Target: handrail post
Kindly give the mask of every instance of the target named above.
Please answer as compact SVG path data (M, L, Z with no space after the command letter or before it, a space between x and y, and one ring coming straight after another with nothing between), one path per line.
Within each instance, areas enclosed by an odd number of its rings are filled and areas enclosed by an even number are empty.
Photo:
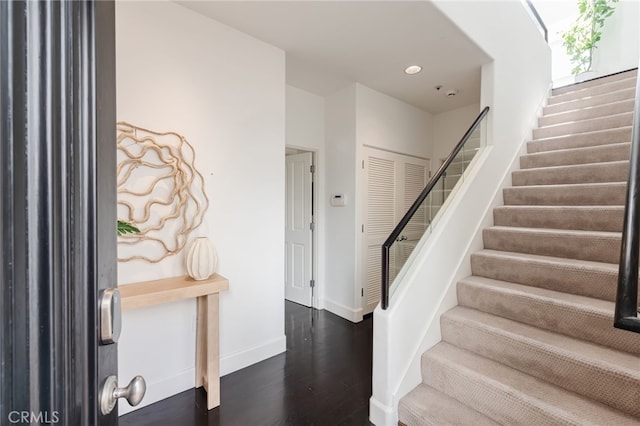
M382 309L387 309L389 302L390 285L389 281L390 277L389 270L389 248L383 244L382 247L382 284L381 301Z

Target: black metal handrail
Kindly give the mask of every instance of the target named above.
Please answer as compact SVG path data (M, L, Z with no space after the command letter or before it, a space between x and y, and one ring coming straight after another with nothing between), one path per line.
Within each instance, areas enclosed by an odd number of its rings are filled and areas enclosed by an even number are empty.
M382 246L382 284L381 301L382 309L387 309L389 302L390 283L389 280L389 249L396 240L433 189L440 178L444 175L447 168L462 149L473 133L488 113L490 109L487 105L481 112L459 142L454 148L446 159L429 181L426 186L391 233Z
M527 4L531 12L537 21L543 31L545 41L548 43L548 32L547 28L539 14L537 10L533 4L530 0L526 0L526 4Z
M640 333L640 318L638 318L638 277L640 234L640 74L636 82L636 91L631 144L630 168L628 182L621 250L614 320L614 327Z

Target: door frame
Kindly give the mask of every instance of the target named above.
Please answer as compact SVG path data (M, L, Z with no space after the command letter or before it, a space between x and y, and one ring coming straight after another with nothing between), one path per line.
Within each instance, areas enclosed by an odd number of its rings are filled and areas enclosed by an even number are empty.
M303 152L310 152L312 155L312 165L316 168L312 178L312 219L315 225L312 232L311 279L315 280L315 286L312 290L311 307L317 309L323 309L321 302L323 298L324 290L319 274L320 268L319 263L321 260L319 255L320 239L320 232L322 229L323 219L320 206L320 183L321 175L319 165L319 150L296 145L285 144L285 158L286 156L286 149L292 149ZM286 202L286 180L285 182L285 204Z
M115 5L112 1L94 3L89 1L47 2L0 2L0 134L3 142L0 151L1 220L0 235L2 256L0 303L0 423L20 421L77 425L118 425L117 410L105 416L99 411L99 391L106 375L117 375L117 345L98 345L98 301L100 289L116 285L115 122Z

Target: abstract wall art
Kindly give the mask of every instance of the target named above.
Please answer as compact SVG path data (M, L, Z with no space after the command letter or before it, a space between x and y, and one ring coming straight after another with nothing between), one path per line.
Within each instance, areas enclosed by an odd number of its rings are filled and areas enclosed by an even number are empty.
M205 213L210 203L204 189L204 178L195 168L195 152L193 147L184 136L174 132L157 132L124 122L117 122L117 148L118 152L117 185L118 219L132 223L140 229L140 233L126 234L118 238L118 261L142 260L155 263L177 253L185 246L190 232L201 225Z

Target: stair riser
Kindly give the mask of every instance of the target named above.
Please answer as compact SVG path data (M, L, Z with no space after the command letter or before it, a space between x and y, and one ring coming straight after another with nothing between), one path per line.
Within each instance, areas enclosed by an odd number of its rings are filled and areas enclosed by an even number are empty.
M636 354L640 354L640 335L613 328L613 313L598 313L590 311L585 311L576 306L559 303L549 300L536 298L518 293L512 293L485 287L471 286L461 281L458 285L458 305L464 306L558 333Z
M607 104L586 109L581 109L563 113L544 116L539 119L538 123L540 127L585 120L618 114L631 112L633 111L634 101L632 98L621 102L616 102L611 104Z
M527 153L533 153L567 149L590 147L621 143L630 143L631 139L631 127L619 128L591 133L571 135L548 139L535 141L531 141L527 143Z
M520 208L512 209L506 207L493 209L494 225L501 226L578 230L622 232L624 208L598 209L563 208L551 209Z
M603 105L611 103L635 98L635 88L630 88L612 92L608 92L604 94L588 98L575 100L562 103L558 103L553 105L549 105L543 108L543 114L544 116L591 107Z
M512 186L539 185L572 184L594 183L607 182L626 182L628 177L629 167L628 161L582 165L552 168L528 169L516 171L512 173Z
M621 80L605 84L598 85L585 89L554 96L550 97L547 104L551 105L578 99L582 99L610 92L631 88L635 88L636 80L635 78L629 78L627 79Z
M604 84L610 83L616 81L624 80L637 77L637 69L628 71L604 77L594 79L580 83L570 85L553 89L551 94L554 96L568 93Z
M473 275L503 281L595 298L603 300L614 301L618 274L617 268L605 269L590 269L576 267L555 263L528 261L498 257L486 256L479 253L471 254L471 269Z
M465 403L481 413L504 425L542 425L565 424L564 418L554 415L553 411L548 411L511 395L509 391L498 384L484 380L471 372L456 367L439 359L425 356L422 361L423 382L445 394Z
M640 399L640 378L632 375L621 376L617 371L574 359L560 351L555 351L519 335L510 335L499 329L491 329L470 323L456 321L444 316L441 320L442 340L535 377L603 403L633 415L640 415L640 408L637 403Z
M604 146L566 150L552 151L527 155L520 157L520 164L522 169L545 167L594 163L625 160L629 160L630 154L630 143L623 143Z
M610 263L617 263L620 255L621 240L620 236L610 236L576 235L557 233L544 233L520 232L500 229L488 228L483 230L484 247L487 249L565 258Z
M533 130L533 139L539 139L590 132L600 130L630 126L633 121L633 114L630 112L615 115L568 123L555 125L547 127L543 127Z
M511 187L503 189L503 196L505 205L559 205L570 206L593 205L624 205L626 198L626 184L620 183L621 184L599 185L592 186L588 185L575 187L552 186L526 187Z

